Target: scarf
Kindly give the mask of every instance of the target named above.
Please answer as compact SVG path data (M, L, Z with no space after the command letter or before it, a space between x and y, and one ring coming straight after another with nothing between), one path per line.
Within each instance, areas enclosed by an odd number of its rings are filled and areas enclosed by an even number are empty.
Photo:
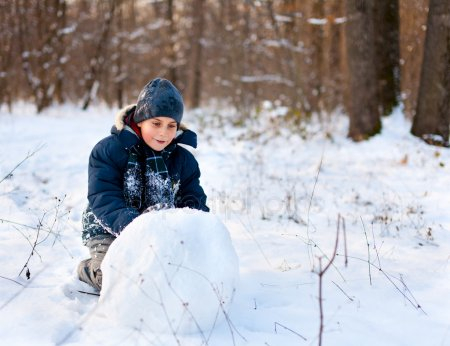
M139 142L129 150L129 156L126 170L124 176L124 195L127 206L135 208L142 212L149 208L153 210L166 209L175 207L175 196L178 188L178 184L173 182L170 176L165 162L175 147L175 144L171 144L161 152L157 152Z

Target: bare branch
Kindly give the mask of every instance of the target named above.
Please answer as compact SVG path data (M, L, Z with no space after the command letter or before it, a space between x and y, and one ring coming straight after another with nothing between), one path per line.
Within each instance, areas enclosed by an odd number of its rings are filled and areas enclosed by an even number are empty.
M279 326L289 331L303 339L305 341L307 341L307 338L306 338L300 334L293 330L285 326L280 323L276 322L274 322L274 329L275 333L278 333L277 328L277 326Z
M35 150L30 153L29 151L23 160L22 160L11 170L0 180L0 184L5 180L11 178L13 174L13 172L21 166L24 162L30 158L45 146L45 144L41 144L43 145L38 146Z
M347 242L346 231L345 220L346 219L342 218L342 225L344 240L344 248L345 254L344 252L345 258L345 267L349 266L348 265L348 259Z
M331 282L346 296L349 300L353 302L355 300L349 296L338 284L333 281Z
M374 234L373 227L373 221L372 224L372 228L371 228L373 240L373 248L375 251L377 258L379 266L380 267L381 267L381 263L380 261L378 248L377 248Z
M24 265L18 276L20 276L24 270L26 267L27 269L27 279L30 279L30 273L29 269L28 264L35 251L35 249L38 243L40 231L42 226L42 221L45 215L45 213L40 220L37 226L37 231L35 241L32 247L32 249L27 260Z
M319 337L318 335L319 341L319 346L323 345L322 344L322 339L324 327L323 299L323 277L326 272L330 267L336 257L339 240L340 225L342 219L339 213L338 215L335 246L334 247L333 253L324 269L322 269L322 257L319 257L319 272L317 273L319 277L319 306L320 316Z
M315 191L318 180L323 162L324 153L322 152L321 158L320 161L315 178L315 179L308 206L307 215L307 230L306 230L308 242L308 252L311 266L313 269L313 256L311 248L311 240L309 231L310 223L310 212Z
M19 285L24 286L23 284L15 280L2 276L0 276L1 279L7 280L15 283Z
M369 279L370 285L372 285L372 281L370 261L370 246L368 240L367 234L364 223L361 216L361 222L363 227L364 233L366 240L368 256L367 263L368 263Z
M369 266L375 268L384 275L389 282L394 286L396 290L400 292L403 297L416 309L421 310L425 315L426 313L422 308L421 306L414 297L409 289L405 290L412 296L408 297L397 285L394 281L393 279L395 279L401 282L403 286L406 286L404 282L400 279L386 272L380 267L379 267L371 262L368 262ZM367 262L367 260L358 257L352 256L348 256L348 258L358 260L363 262ZM340 254L336 254L337 257Z

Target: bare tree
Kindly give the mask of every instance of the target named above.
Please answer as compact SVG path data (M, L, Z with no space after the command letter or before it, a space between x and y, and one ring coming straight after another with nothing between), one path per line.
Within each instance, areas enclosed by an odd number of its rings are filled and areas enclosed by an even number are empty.
M14 63L13 59L14 49L14 29L15 27L13 21L13 3L6 1L0 1L0 51L2 52L0 56L0 104L6 103L11 108L13 100L11 84L14 78L12 76L15 72L13 68Z
M60 46L62 40L64 20L60 19L63 17L65 1L61 0L46 1L30 0L17 0L15 3L15 12L17 16L18 34L18 42L22 66L26 80L32 92L38 112L49 106L53 101L56 85L58 78L61 74L63 61L62 57L63 51Z
M209 67L209 75L213 77L204 81L205 84L209 82L202 92L208 96L214 95L218 98L234 104L239 104L241 97L242 82L241 77L244 73L243 58L244 50L242 45L236 45L235 43L242 40L241 27L242 23L238 6L238 2L234 0L213 2L209 7L210 25L209 29L205 31L205 38L208 42L209 49L203 50L205 65Z
M124 5L120 4L117 10L116 19L117 32L115 36L115 50L113 54L113 61L115 66L114 73L114 82L116 93L117 104L120 109L124 106L124 81L126 77L124 70L124 55L123 48L125 39L124 24L123 6Z
M324 23L325 19L324 4L324 0L313 0L311 6L312 6L311 13L312 17L310 21L311 29L310 27L311 33L310 64L311 68L309 73L311 74L310 83L313 92L310 98L310 103L312 110L318 112L322 116L322 112L324 108L323 99L324 88L323 87L325 78L324 77L325 54L324 49Z
M345 60L343 54L345 50L342 47L344 33L343 26L343 8L341 0L327 0L324 4L324 12L326 22L324 26L324 35L323 50L324 54L323 67L324 80L322 85L324 97L323 98L323 106L326 113L329 113L339 106L343 104L343 85L345 85L343 78L344 73L343 68L343 64Z
M176 70L177 64L176 49L175 47L177 38L176 31L176 25L174 15L174 0L167 0L166 20L168 23L168 35L166 52L168 63L168 77L173 83L177 84L178 75L177 74L177 68Z
M201 99L202 83L203 55L202 38L203 40L205 17L205 0L194 0L192 9L193 11L193 31L191 55L191 64L192 62L189 84L188 104L193 108L199 107Z
M399 0L400 4L400 72L401 78L400 82L401 96L405 115L412 120L416 112L418 92L420 81L420 75L422 63L425 37L425 32L429 0Z
M378 85L379 105L380 115L389 115L398 103L400 89L400 85L399 26L399 5L398 0L383 0L376 2L374 17L375 39L375 59L376 73Z
M85 86L85 93L83 99L83 105L82 107L85 111L89 106L94 96L99 85L100 76L105 63L107 46L110 38L110 33L117 3L117 0L108 0L109 6L104 15L101 32L97 40L94 53L90 60L89 71L87 74L84 82Z
M281 43L286 42L285 48L287 56L284 63L288 68L288 75L284 77L293 82L293 87L288 87L286 93L290 100L290 104L283 99L283 103L295 110L301 117L311 112L310 100L312 87L309 86L309 79L305 78L305 72L311 69L309 65L311 60L308 55L309 49L307 48L311 32L311 26L306 24L306 18L308 13L309 3L295 0L284 0L282 4L282 18L287 16L291 20L287 21L283 21L284 33Z
M346 26L346 40L348 72L349 70L348 81L349 85L348 90L350 96L348 98L349 103L347 108L350 118L349 137L356 141L363 140L378 133L381 128L381 123L378 110L378 97L374 57L374 0L346 0L347 21Z
M450 5L448 0L430 0L424 56L416 115L415 115L411 132L415 135L422 138L428 142L439 145L449 146L450 104Z

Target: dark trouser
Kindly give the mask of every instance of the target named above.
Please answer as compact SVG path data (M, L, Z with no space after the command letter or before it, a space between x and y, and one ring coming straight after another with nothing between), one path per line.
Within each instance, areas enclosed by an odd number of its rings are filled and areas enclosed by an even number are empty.
M100 291L102 284L102 279L101 264L108 249L111 244L115 239L115 236L102 235L100 236L94 237L88 240L86 244L90 252L91 258L84 260L79 264L78 269L78 275L80 280L90 285Z

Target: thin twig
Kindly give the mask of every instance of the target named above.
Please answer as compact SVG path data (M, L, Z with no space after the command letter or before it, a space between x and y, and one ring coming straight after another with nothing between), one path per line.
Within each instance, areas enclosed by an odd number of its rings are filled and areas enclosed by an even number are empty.
M11 170L0 180L0 184L5 180L10 178L15 170L19 168L24 162L30 158L45 146L45 144L41 144L40 146L30 153L31 152L28 152L24 159L21 161Z
M322 255L321 257L326 259L330 260L330 259L321 248L318 244L313 241L311 241L311 242L317 250L319 250ZM338 274L339 274L343 281L346 281L345 277L343 275L336 265L335 266L334 262L335 261L331 262L331 266L335 269Z
M100 296L100 295L99 293L89 292L81 290L76 290L80 293L87 294L87 295Z
M306 338L302 335L295 331L287 327L280 323L276 322L274 322L274 329L275 333L279 333L277 331L277 326L279 326L287 330L303 339L305 341L307 341L307 338Z
M372 226L371 228L373 240L373 248L375 251L377 258L379 266L381 269L381 264L379 256L379 252L376 244L373 228L373 223L372 221Z
M346 219L342 218L342 226L344 241L344 246L345 262L345 267L348 267L348 259L347 242L346 229L345 220Z
M40 228L40 232L46 232L47 236L36 244L36 246L40 244L46 239L47 239L50 234L52 234L55 236L55 240L59 240L58 241L68 253L71 258L74 258L72 254L71 254L69 250L62 241L59 233L57 234L54 233L53 228L56 223L57 222L53 222L51 228L47 229L43 226L43 222L42 220L42 225ZM10 224L14 226L18 226L29 229L36 230L37 230L37 226L35 226L29 225L6 219L4 219L0 218L0 222L2 223L6 223ZM41 219L44 220L44 219L48 213L48 212L44 211L44 213ZM33 244L27 239L27 240L33 248ZM67 213L62 215L58 218L64 217L63 216L67 215ZM18 228L15 227L16 231L17 230L21 233Z
M402 281L398 278L392 275L385 272L382 268L377 266L376 264L369 262L370 266L375 268L384 275L389 282L394 286L396 290L400 292L403 297L416 309L421 310L426 316L426 313L421 306L414 297L409 289L407 290L411 296L411 298L406 295L396 284L393 280L392 278L393 278L401 282ZM358 261L366 262L367 264L367 260L358 257L352 256L347 256L351 259L360 260ZM340 254L336 254L337 257ZM401 283L404 285L405 287L405 283Z
M322 339L324 326L323 299L323 277L332 264L336 257L339 240L339 235L340 229L341 217L339 213L338 215L337 226L335 246L334 247L333 253L324 269L322 269L322 257L319 257L319 270L318 274L319 278L319 301L320 319L319 336L319 341L318 345L321 346L322 344Z
M421 309L421 307L417 300L416 300L414 296L404 281L402 276L400 276L400 279L398 279L402 284L405 291L406 292L408 292L411 297L411 298L419 309Z
M341 217L342 216L338 215L337 227L335 244L332 256L330 258L329 262L323 270L322 272L322 276L327 271L332 264L336 256L338 246L340 229L340 223Z
M206 280L211 287L217 298L219 302L219 306L226 320L229 327L230 332L232 336L233 341L233 345L235 345L235 340L233 330L245 341L247 342L247 340L237 329L234 325L229 317L228 313L225 310L222 303L222 298L219 293L219 292L212 282L203 274L200 272L196 270L180 265L169 263L169 265L177 266L178 267L192 272L198 275L205 280ZM231 298L230 301L232 300Z
M318 345L321 346L322 344L322 338L324 326L323 319L324 321L323 304L323 297L322 299L323 291L323 275L325 271L323 270L322 269L322 258L319 258L319 274L318 272L319 278L319 308L320 316L319 337L318 335L319 340Z
M0 278L13 282L19 285L23 286L25 285L15 280L2 276L0 276Z
M19 232L27 241L31 247L39 257L41 260L42 262L42 258L35 248L34 244L31 242L27 235L24 234L18 227L14 226L12 227Z
M32 249L27 260L24 265L18 276L20 276L26 267L27 269L28 267L27 274L27 279L31 278L30 277L29 267L28 266L29 262L35 251L35 249L38 243L40 232L40 231L42 227L42 221L45 216L45 212L44 214L40 220L39 221L37 227L37 231L35 241L32 247Z
M251 225L251 221L248 222L250 222L250 226L245 225L241 218L239 218L239 221L250 236L257 246L259 251L266 261L270 268L273 268L272 264L262 248L262 247L253 234L250 229L252 227Z
M32 229L36 229L36 227L34 226L24 224L16 222L16 221L9 220L0 218L0 222L3 223L8 223L13 225L17 225L23 227Z
M58 234L57 233L55 234L53 230L54 226L57 224L59 217L59 213L60 207L62 204L64 200L64 198L62 199L60 199L57 197L54 198L57 200L56 206L53 208L55 212L54 213L54 217L51 223L48 228L49 228L50 231L47 234L41 241L41 243L46 241L49 237L51 233L52 234L54 235L54 241L52 245L53 247L55 243L57 238L58 238ZM47 211L44 213L48 213Z
M323 151L321 157L320 161L315 178L315 179L308 206L307 213L307 228L306 230L308 242L308 253L311 267L313 268L313 255L311 247L311 240L309 231L310 223L310 212L314 195L317 184L323 161L324 154Z
M370 285L372 285L371 267L370 264L371 263L370 256L370 247L368 239L367 234L364 223L362 217L360 217L361 219L362 224L364 232L364 233L366 240L368 256L367 263L368 263L369 279Z
M346 296L349 300L353 302L355 300L349 296L338 284L333 281L331 282Z

